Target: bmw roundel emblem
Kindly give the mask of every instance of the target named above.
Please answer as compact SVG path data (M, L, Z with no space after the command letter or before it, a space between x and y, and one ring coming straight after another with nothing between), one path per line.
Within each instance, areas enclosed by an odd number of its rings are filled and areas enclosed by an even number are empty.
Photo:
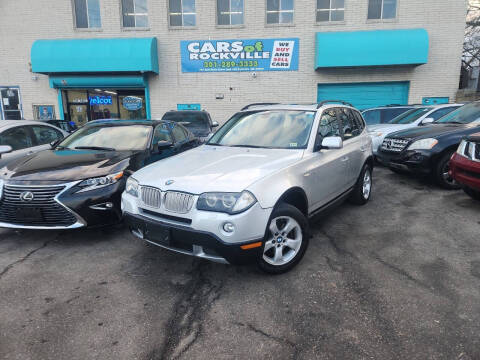
M174 182L174 180L168 180L165 182L165 186L166 184L168 186L173 184Z

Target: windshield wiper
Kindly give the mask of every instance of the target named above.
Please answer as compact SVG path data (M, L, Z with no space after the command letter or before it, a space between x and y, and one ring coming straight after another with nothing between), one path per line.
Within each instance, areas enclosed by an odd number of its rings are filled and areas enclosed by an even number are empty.
M116 151L116 149L107 147L88 146L87 146L80 146L73 148L76 149L94 150L107 151Z
M218 143L217 143L207 143L204 145L219 146L226 146Z
M229 145L232 147L240 147L244 148L242 147L249 148L270 148L265 146L248 145Z

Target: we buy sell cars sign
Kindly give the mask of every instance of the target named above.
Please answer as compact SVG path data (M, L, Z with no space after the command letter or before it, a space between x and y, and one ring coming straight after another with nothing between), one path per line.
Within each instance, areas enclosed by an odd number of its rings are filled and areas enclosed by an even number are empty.
M299 53L299 38L280 38L278 39L259 39L237 40L220 40L212 41L208 40L198 41L181 41L181 50L182 72L227 72L250 71L294 71L298 70Z

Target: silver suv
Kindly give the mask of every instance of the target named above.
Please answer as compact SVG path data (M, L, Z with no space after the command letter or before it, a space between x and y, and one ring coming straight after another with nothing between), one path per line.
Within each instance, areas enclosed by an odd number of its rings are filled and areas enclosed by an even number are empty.
M282 273L294 267L303 257L309 242L309 219L347 197L354 203L364 205L371 195L373 161L371 140L367 133L362 115L347 103L329 101L313 105L255 104L244 108L221 127L205 145L148 166L133 174L129 179L122 197L122 208L126 222L135 236L166 249L223 263L242 263L254 259L265 272Z

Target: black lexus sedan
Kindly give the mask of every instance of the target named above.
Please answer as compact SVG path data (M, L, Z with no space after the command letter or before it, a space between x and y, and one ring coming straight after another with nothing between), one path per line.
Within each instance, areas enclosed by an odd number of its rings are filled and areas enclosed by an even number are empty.
M377 160L397 172L410 172L423 175L431 175L439 185L447 189L457 189L461 186L449 175L449 161L456 150L463 137L478 132L480 128L480 102L473 102L457 109L434 122L430 125L417 127L389 134L384 140L377 153Z
M113 224L121 220L120 200L127 178L135 171L146 165L192 148L199 144L198 139L182 125L167 121L111 120L97 120L89 123L65 139L56 144L52 144L52 149L43 151L14 160L0 170L0 227L38 229L66 229Z

